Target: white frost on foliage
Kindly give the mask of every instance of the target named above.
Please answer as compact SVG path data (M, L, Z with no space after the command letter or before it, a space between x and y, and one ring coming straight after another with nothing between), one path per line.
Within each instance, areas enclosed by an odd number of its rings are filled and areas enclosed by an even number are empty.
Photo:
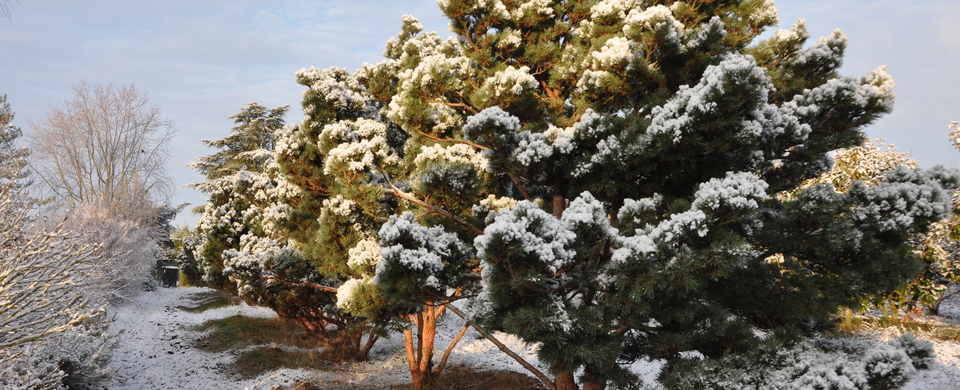
M887 110L893 111L893 100L895 96L893 89L895 84L892 78L886 71L886 66L882 66L866 74L862 79L862 84L858 90L858 95L861 99L866 100L878 99L883 102L883 107Z
M771 142L777 139L782 139L787 138L798 144L805 142L812 129L809 123L801 123L799 118L793 115L795 111L794 106L786 109L782 109L772 104L762 104L750 113L751 118L746 118L741 121L742 130L742 134L746 135L759 136L763 141ZM760 151L754 151L760 153Z
M350 76L346 69L335 67L328 69L319 69L312 67L308 69L302 69L296 72L297 79L309 82L310 89L320 95L325 104L329 104L333 109L342 110L347 110L361 113L376 114L376 108L370 96L364 92L365 90L356 79ZM304 124L310 119L309 114L314 111L315 107L309 106L303 109L308 114L304 119Z
M437 253L431 252L428 248L404 249L400 244L388 247L382 249L383 257L398 258L400 263L406 268L413 270L432 272L443 270L444 266L441 258Z
M719 16L713 16L707 23L686 31L685 35L686 41L683 46L683 51L694 50L706 41L714 33L718 33L722 36L726 36L727 32L722 21ZM680 3L674 3L674 5L679 4Z
M424 278L424 282L430 287L437 288L441 287L439 280L436 276L445 269L444 261L461 261L451 257L466 253L466 245L453 233L446 232L442 226L426 227L417 222L413 213L405 212L399 217L393 216L383 225L379 231L382 261L377 265L375 281L379 284L384 274L389 268L398 267L418 273Z
M302 146L298 139L302 136L299 125L287 125L275 133L275 145L274 150L275 156L288 155L292 155L296 154L297 150Z
M669 218L656 225L648 225L643 229L638 229L635 236L620 238L621 247L615 250L611 258L612 263L617 264L626 262L639 254L657 253L659 247L667 247L675 245L681 242L684 236L691 234L696 234L701 237L705 236L709 230L707 224L707 216L702 210L692 209L685 212L671 214Z
M654 211L658 205L662 202L663 196L656 193L653 197L636 200L628 198L624 199L623 204L618 212L618 220L625 220L639 214ZM638 223L640 222L634 219L634 223Z
M511 28L506 28L497 38L496 46L501 49L514 49L518 47L522 42L522 38L519 31Z
M404 25L408 25L412 29L416 31L423 31L424 27L417 18L411 15L406 14L402 15L401 19Z
M492 16L496 16L502 18L509 18L510 15L506 7L501 0L481 0L470 2L474 5L467 12L485 11L490 13ZM436 0L439 6L444 9L450 6L450 0Z
M499 106L494 106L485 109L474 115L468 118L464 127L464 131L468 133L470 129L476 129L488 126L492 126L506 133L514 133L520 130L521 125L519 119L503 110Z
M555 154L570 154L577 148L577 138L583 138L599 130L599 122L602 117L591 109L587 109L578 122L571 127L561 128L551 125L542 133L527 131L520 132L517 137L516 147L513 152L512 158L521 164L527 166L538 163ZM601 149L599 153L603 153L603 142L597 147Z
M336 298L337 298L336 306L341 309L348 310L352 309L354 307L353 302L356 296L356 291L364 285L372 284L372 280L369 278L358 279L352 278L346 281L337 288Z
M466 144L455 144L445 147L439 144L434 144L436 145L423 147L414 160L414 164L419 168L423 168L431 163L454 164L456 163L469 164L473 165L477 171L482 172L487 170L489 163L487 159L483 157L481 152Z
M879 109L889 111L893 109L895 95L893 91L894 83L892 79L886 72L887 67L883 66L872 71L859 80L849 77L833 79L811 90L804 90L802 95L798 95L791 101L784 103L782 108L785 113L803 118L817 116L823 108L819 104L834 104L838 101L848 105L851 112L859 112L866 108L872 103L878 104Z
M350 269L362 274L366 270L373 270L382 259L381 252L382 249L377 240L369 239L363 239L358 242L355 247L348 250L348 259L347 264Z
M794 56L789 59L788 63L792 65L809 63L820 64L826 63L830 67L836 68L841 65L843 58L843 51L848 41L847 37L838 28L829 37L820 37L815 44L804 50L797 52Z
M530 74L530 68L526 66L518 68L509 66L505 69L497 72L492 76L486 79L482 89L488 89L495 96L500 96L509 93L515 95L519 95L526 90L532 90L537 88L538 83L535 77Z
M518 134L519 139L517 143L516 148L513 153L512 158L524 166L529 166L537 163L553 155L554 150L545 134L528 131L524 131Z
M730 75L737 74L737 80L763 80L765 84L757 87L765 88L769 80L764 69L758 67L751 56L732 55L723 60L720 64L707 67L699 83L695 87L681 86L675 97L662 106L653 108L652 112L653 118L648 130L649 134L671 136L674 143L679 142L684 132L694 126L696 117L713 111L717 106L717 102L708 99L722 98L724 91L724 84Z
M784 42L800 42L804 41L810 37L810 35L806 28L806 20L801 18L788 30L784 29L777 30L773 38L774 40Z
M593 66L605 69L612 69L623 68L627 70L633 69L636 63L639 58L639 54L636 50L637 42L621 37L612 37L606 41L599 51L594 51L590 54L593 60Z
M274 193L278 199L290 199L298 197L302 194L302 189L289 181L287 175L277 175Z
M721 179L715 178L699 185L692 208L702 210L708 209L715 210L724 207L740 210L750 210L758 208L758 202L766 198L767 183L751 172L727 172L725 177Z
M636 5L636 0L603 0L592 6L590 10L591 14L590 19L603 19L608 18L625 19L627 11L633 9Z
M475 238L474 245L477 250L477 256L482 259L488 259L497 255L487 252L494 239L516 245L523 254L531 255L547 266L550 272L555 272L568 262L572 261L576 252L568 247L576 239L576 235L566 227L566 225L538 207L535 203L524 200L519 202L513 208L497 213L493 223L485 227L484 234Z
M763 3L751 12L747 18L750 24L756 26L774 25L773 26L779 25L780 21L779 15L774 3L774 0L763 0Z
M344 169L355 172L374 171L381 164L391 165L400 163L400 159L389 146L386 139L386 125L378 121L361 118L354 121L342 121L325 125L320 135L320 144L335 144L337 145L328 151L324 164L324 174L333 174L335 169Z
M641 10L632 9L625 19L623 30L627 37L633 39L638 39L643 34L648 32L657 31L664 27L667 31L667 35L663 37L667 44L678 44L685 28L683 24L674 18L673 13L670 9L662 5L658 5Z
M517 204L517 201L514 199L506 197L497 197L491 193L487 198L480 200L479 205L486 208L491 210L498 211L511 208Z
M593 197L590 192L584 191L567 206L561 217L561 221L566 224L568 228L574 228L582 225L591 226L595 229L600 229L606 233L611 237L617 237L617 229L611 227L607 214L606 208L602 202Z
M611 73L604 70L592 70L588 69L583 71L581 78L577 81L577 88L581 90L587 91L599 88L604 81L616 77Z
M349 199L344 198L342 195L338 194L334 197L326 199L322 202L323 209L322 213L329 212L339 216L348 217L352 214L352 208L357 204Z
M577 130L577 127L560 128L551 124L543 134L550 142L552 147L558 152L562 154L568 154L573 151L573 150L576 145L575 138ZM593 112L589 108L587 112Z
M292 256L295 254L295 249L283 240L275 240L270 238L262 237L250 234L246 234L240 237L239 250L235 249L228 249L223 252L224 268L223 273L229 275L238 271L244 270L256 272L268 268L273 261L280 258ZM241 287L246 281L241 278L231 278Z
M860 221L876 224L883 231L898 231L910 228L918 218L937 220L949 215L952 205L951 197L941 186L939 182L917 170L912 170L902 167L887 173L886 182L868 188L863 182L856 182L851 186L849 193L861 199L865 204L855 210L855 217Z
M464 86L462 80L471 77L475 72L470 59L460 55L449 57L443 53L425 54L437 50L418 46L418 50L426 52L416 68L403 70L398 75L398 83L399 87L396 95L391 100L385 113L389 119L402 123L411 116L411 109L406 102L412 100L418 100L420 96L431 91L444 90L462 90ZM453 45L453 41L449 40L442 45ZM405 49L405 51L415 51L412 49ZM409 41L406 45L413 45Z
M539 16L544 17L553 17L555 13L552 7L554 2L551 0L530 0L521 4L513 11L511 16L516 20L518 20L532 11Z

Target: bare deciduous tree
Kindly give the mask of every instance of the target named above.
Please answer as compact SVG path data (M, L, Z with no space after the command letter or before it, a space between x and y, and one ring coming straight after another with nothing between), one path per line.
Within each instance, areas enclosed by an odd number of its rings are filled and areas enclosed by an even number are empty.
M10 20L12 11L11 8L13 4L13 2L9 0L0 0L0 15L4 16ZM16 1L17 4L19 4L19 1Z
M82 81L73 91L73 98L52 109L42 121L29 123L34 130L29 139L32 158L31 165L47 191L65 206L74 209L92 205L110 210L113 214L137 221L143 221L152 217L156 205L167 202L173 188L172 179L167 175L166 164L170 156L168 146L175 130L171 122L161 117L160 107L149 104L145 95L132 86L117 88L99 85L91 87Z

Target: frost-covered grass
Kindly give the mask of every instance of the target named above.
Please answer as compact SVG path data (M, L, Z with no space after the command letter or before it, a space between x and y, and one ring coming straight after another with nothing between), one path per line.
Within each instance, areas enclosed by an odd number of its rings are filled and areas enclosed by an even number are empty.
M279 318L261 318L236 315L225 318L208 320L202 324L191 329L195 331L206 332L193 343L197 348L209 352L220 352L244 348L250 346L279 344L291 347L314 349L321 347L320 341L316 338L311 336L293 322Z
M285 348L281 346L261 346L244 350L237 355L236 360L231 366L232 372L245 379L252 379L266 373L281 369L329 369L332 364L322 351Z
M188 312L195 313L203 312L209 310L228 306L237 305L241 302L240 298L234 295L225 292L214 290L210 290L200 293L198 293L189 297L191 304L178 306L177 308Z

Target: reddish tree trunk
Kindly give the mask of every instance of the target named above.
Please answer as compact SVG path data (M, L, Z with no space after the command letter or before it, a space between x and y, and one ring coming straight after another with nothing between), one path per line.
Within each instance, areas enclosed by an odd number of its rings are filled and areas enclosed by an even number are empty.
M587 369L583 378L583 390L605 390L607 383L607 379L590 373Z
M573 373L561 373L556 375L555 382L556 390L578 390L574 377Z
M414 340L414 329L409 328L404 331L405 343L405 348L413 385L416 390L428 390L433 389L435 376L440 373L434 372L432 359L434 350L436 331L436 321L441 311L432 306L427 306L426 310L409 317L416 330L416 340Z
M601 381L603 382L585 382L584 385L583 390L605 390L606 386L606 381Z
M553 213L556 218L561 218L566 206L566 199L561 195L554 195L552 203L553 207Z

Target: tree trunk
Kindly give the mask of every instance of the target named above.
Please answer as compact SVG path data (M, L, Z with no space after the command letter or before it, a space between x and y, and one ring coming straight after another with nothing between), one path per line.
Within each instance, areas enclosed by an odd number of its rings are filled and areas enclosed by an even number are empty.
M557 390L578 390L574 377L573 373L561 373L556 375L555 380L555 385Z
M606 377L596 374L591 368L586 366L583 379L583 390L605 390L607 383Z
M413 385L416 390L433 390L435 377L439 372L434 373L432 359L434 350L436 331L436 319L442 311L432 306L427 306L425 310L409 317L414 326L404 330L405 348ZM414 340L414 328L416 329L416 340Z
M606 386L606 382L607 381L604 380L597 382L585 382L584 385L583 390L605 390Z
M565 209L566 205L566 201L563 195L554 195L552 200L553 212L554 216L558 219L562 217L562 214Z

